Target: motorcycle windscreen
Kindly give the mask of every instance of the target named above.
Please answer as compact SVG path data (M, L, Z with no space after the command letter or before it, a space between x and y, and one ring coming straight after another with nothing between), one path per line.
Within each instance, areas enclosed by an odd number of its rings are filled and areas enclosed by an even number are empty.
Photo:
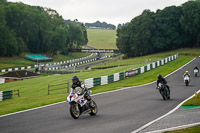
M80 87L76 87L75 89L75 93L76 91L78 95L79 94L83 91L82 90Z

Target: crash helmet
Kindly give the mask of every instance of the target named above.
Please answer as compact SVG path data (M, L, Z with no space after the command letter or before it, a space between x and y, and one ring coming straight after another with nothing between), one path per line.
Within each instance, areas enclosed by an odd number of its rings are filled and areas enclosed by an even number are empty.
M79 83L79 78L77 76L73 76L72 81L73 85L75 82L75 85L78 81Z
M190 72L187 71L184 73L188 74Z
M161 79L162 77L163 76L159 74L158 77L158 79Z

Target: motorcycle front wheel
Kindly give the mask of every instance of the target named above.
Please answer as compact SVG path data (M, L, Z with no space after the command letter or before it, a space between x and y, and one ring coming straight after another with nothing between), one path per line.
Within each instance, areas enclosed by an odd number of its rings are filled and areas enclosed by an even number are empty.
M165 91L161 91L161 94L163 98L163 100L166 100L166 95Z
M80 115L80 111L79 107L77 111L76 106L76 104L72 105L70 107L70 112L71 116L75 119L78 119Z
M90 109L91 107L91 113L89 113L91 116L96 115L98 110L96 103L92 100L91 99L90 107L91 105Z

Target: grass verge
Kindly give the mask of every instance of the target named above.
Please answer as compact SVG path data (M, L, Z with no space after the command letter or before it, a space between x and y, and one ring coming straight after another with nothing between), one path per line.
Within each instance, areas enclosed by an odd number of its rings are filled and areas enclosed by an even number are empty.
M185 102L182 106L200 106L200 94L198 94L198 98L193 97L193 98Z
M200 126L194 126L196 127L192 127L184 129L172 131L164 132L165 133L199 133L200 131Z

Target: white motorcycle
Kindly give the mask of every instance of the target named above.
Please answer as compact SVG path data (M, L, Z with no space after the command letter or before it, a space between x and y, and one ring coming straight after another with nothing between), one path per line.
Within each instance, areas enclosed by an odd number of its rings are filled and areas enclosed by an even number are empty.
M190 77L187 75L185 75L184 80L186 86L188 86L190 81Z
M74 93L71 93L67 98L67 102L69 102L70 106L70 112L71 116L75 119L78 119L81 114L84 113L89 113L91 116L96 115L98 110L97 107L96 103L92 100L90 96L92 92L93 91L89 91L89 96L91 100L89 101L84 97L84 93L83 95L80 95L81 90L79 87L75 88L75 90L78 90Z
M194 74L196 78L199 71L198 69L194 69Z

